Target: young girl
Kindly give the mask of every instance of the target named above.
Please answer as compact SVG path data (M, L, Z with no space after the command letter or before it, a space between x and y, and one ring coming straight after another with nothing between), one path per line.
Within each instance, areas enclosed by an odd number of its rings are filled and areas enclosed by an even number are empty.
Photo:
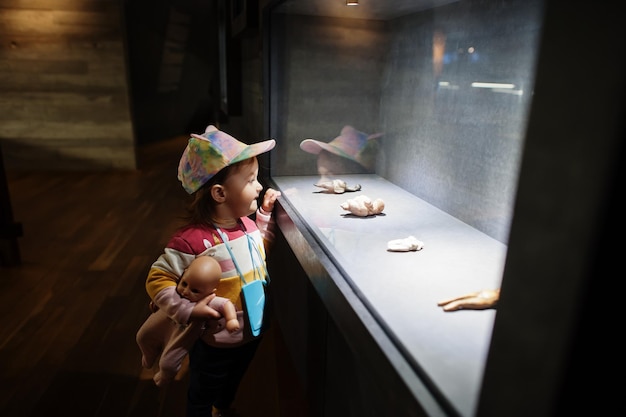
M263 196L261 208L257 207L262 187L257 178L258 166L257 155L271 150L276 145L274 140L247 145L210 125L203 135L192 134L179 162L178 177L186 191L194 196L190 209L189 223L171 237L163 253L151 267L146 282L146 289L153 302L176 323L184 325L196 320L205 320L219 317L219 313L204 302L194 303L176 295L177 280L196 257L210 255L220 263L222 277L216 291L217 295L232 300L236 307L241 331L230 333L220 320L208 320L205 332L190 350L190 375L187 410L187 417L224 417L235 414L230 408L240 382L260 342L260 337L251 332L249 320L244 312L241 294L243 283L268 279L265 261L265 247L270 237L269 225L274 204L281 192L268 188ZM250 218L255 213L255 222Z

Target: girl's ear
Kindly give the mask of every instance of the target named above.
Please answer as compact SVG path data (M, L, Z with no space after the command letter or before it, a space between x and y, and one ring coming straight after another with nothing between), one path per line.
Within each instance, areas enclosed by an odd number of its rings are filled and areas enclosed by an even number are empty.
M223 186L219 184L215 184L210 188L211 195L214 201L218 203L223 203L225 200L225 191Z

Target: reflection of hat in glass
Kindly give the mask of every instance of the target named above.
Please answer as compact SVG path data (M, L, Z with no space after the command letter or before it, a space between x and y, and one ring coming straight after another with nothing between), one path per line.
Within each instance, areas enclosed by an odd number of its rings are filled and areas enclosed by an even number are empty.
M378 148L378 141L373 140L383 135L379 133L369 135L359 131L350 126L345 126L341 131L341 135L327 143L311 139L305 139L300 144L300 148L309 153L318 154L323 150L346 158L355 161L369 170L373 169L376 161L376 155Z
M178 178L189 195L195 192L219 171L225 167L266 152L274 148L276 141L272 139L249 145L241 142L210 124L203 135L192 134L179 162L178 171Z

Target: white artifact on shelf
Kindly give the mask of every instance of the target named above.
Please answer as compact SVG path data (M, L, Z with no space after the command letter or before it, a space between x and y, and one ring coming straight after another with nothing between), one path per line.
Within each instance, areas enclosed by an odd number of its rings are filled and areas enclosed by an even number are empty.
M384 210L385 206L384 201L380 198L373 200L363 194L352 199L348 199L340 205L341 208L357 216L364 217L379 214Z
M389 251L399 252L418 251L423 249L424 243L413 236L409 236L403 239L398 239L389 241L387 247Z
M347 191L352 192L361 190L361 185L359 184L349 187L345 181L338 179L330 181L325 181L314 184L315 186L323 189L328 192L337 194L341 194Z

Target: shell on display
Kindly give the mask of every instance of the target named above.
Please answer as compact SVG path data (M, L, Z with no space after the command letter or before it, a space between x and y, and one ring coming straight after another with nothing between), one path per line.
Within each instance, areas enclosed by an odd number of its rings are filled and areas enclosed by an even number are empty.
M409 236L402 239L397 239L389 241L387 247L389 251L395 252L399 252L418 251L423 249L424 243L416 238L415 236Z

